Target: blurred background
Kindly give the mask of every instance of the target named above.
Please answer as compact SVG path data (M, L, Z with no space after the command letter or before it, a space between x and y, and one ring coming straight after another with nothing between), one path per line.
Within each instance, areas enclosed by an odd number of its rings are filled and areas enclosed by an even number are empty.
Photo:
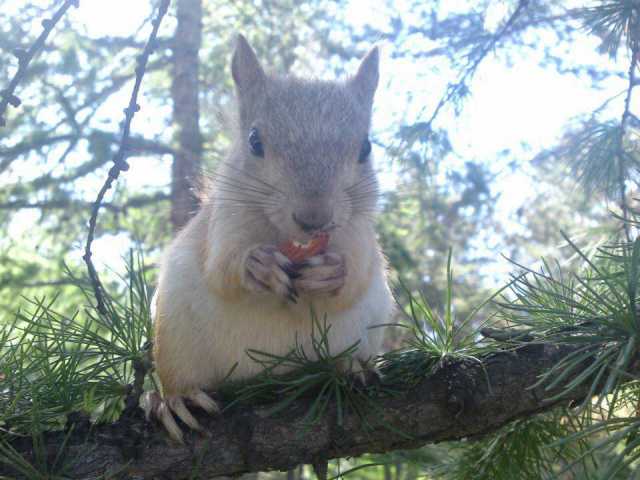
M361 56L376 43L382 47L381 82L376 96L372 134L375 162L384 192L380 202L379 233L395 279L401 278L411 291L420 291L436 309L445 300L447 249L453 248L455 310L462 317L497 287L507 282L514 262L534 268L541 256L551 255L565 262L561 230L587 250L618 228L608 213L618 207L596 189L578 188L581 136L591 128L620 118L628 82L629 60L623 51L613 58L602 47L603 39L584 29L578 10L585 2L544 0L524 1L325 1L266 0L260 1L174 0L147 68L127 154L130 170L122 174L106 198L99 217L93 260L104 279L117 287L130 248L142 250L151 280L162 249L198 206L191 189L200 171L211 171L224 156L229 140L218 118L233 94L229 66L235 33L242 32L253 46L266 69L329 79L353 73ZM73 310L85 301L77 288L86 269L81 259L91 205L110 168L135 75L136 57L143 48L157 2L144 0L83 1L59 23L16 92L23 105L10 109L0 136L0 318L9 318L29 298L58 296L56 308ZM13 50L28 47L41 30L40 21L61 2L4 0L0 12L0 85L6 85L18 66ZM353 475L401 479L418 477L421 463L444 453L438 446L410 454L393 454L394 462ZM301 470L288 473L291 478L305 474Z

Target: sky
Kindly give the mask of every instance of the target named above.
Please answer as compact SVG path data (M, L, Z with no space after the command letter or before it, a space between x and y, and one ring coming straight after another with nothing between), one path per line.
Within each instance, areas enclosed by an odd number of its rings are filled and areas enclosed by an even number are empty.
M573 118L595 108L626 87L623 79L613 79L597 92L588 82L569 75L560 75L549 69L541 68L538 57L519 58L514 66L506 66L500 56L489 55L478 70L471 86L473 94L466 102L461 115L456 117L451 110L445 110L439 120L450 126L450 134L456 147L456 156L450 160L462 164L467 160L480 160L501 171L496 159L501 151L508 149L524 157L553 144ZM376 98L374 127L383 130L394 123L401 115L418 116L429 109L441 95L447 83L455 78L447 75L427 77L415 75L415 65L405 61L392 59L393 47L382 42L381 83ZM74 24L83 26L92 35L128 35L140 27L149 14L149 2L138 0L81 1L81 7L70 12ZM504 172L498 176L494 189L501 193L497 206L497 214L507 222L510 215L533 195L535 187L525 173ZM166 183L168 171L156 168L158 159L145 159L137 161L126 175L127 184L143 188L151 183ZM356 25L375 24L385 20L372 1L352 0L344 15ZM124 237L105 239L96 244L96 262L113 265L122 252L126 252L128 240ZM610 68L610 59L597 54L597 39L585 35L584 39L574 45L570 54L578 61L589 63L606 62ZM162 132L165 128L162 118L143 104L142 112L133 121L133 131ZM489 11L486 19L489 24L499 22L507 14L508 2L495 1ZM380 161L380 175L383 188L393 189L395 175L384 161ZM511 267L506 261L494 264L495 278L504 277ZM398 100L405 92L415 92L415 102L398 109ZM462 9L467 2L453 1L446 5L452 10ZM622 99L611 104L612 114L622 110ZM30 222L26 213L17 219L25 229ZM122 109L117 105L112 112L102 112L106 116L119 116ZM125 88L120 102L126 105L129 90ZM375 151L376 158L384 160L384 151ZM397 2L397 9L407 8L403 0ZM3 5L17 4L18 0L4 0ZM160 171L156 179L149 175L154 171ZM89 183L86 188L90 190L94 187ZM43 0L35 3L50 4ZM120 103L116 100L109 105Z

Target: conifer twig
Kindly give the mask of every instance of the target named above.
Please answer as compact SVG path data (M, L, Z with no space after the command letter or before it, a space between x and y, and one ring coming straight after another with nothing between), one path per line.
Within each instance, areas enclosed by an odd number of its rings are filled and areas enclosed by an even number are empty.
M110 189L114 181L119 177L120 173L128 170L129 166L126 161L132 118L140 109L137 99L149 57L155 48L158 31L163 18L168 10L170 0L162 0L155 18L152 22L153 27L143 51L137 59L137 65L135 71L135 82L128 106L124 110L125 116L119 148L113 159L114 164L108 172L108 176L98 194L92 208L92 212L89 223L89 229L83 259L85 261L96 300L96 308L100 314L106 315L107 311L104 302L103 288L96 270L91 259L92 255L91 246L94 239L98 213L106 192Z
M94 204L93 202L68 199L64 198L62 199L46 200L38 202L31 202L20 200L5 202L0 202L0 210L13 210L30 209L45 210L68 209L79 209L88 210L93 208ZM123 203L118 204L109 202L102 202L101 207L115 214L125 213L131 209L135 209L169 200L170 196L165 193L159 192L152 195L147 195L133 196Z
M79 7L79 0L66 0L51 18L43 19L41 23L43 30L35 41L28 50L16 49L12 52L18 58L18 69L6 89L0 90L0 127L4 127L6 123L4 116L8 106L18 107L21 103L20 99L15 93L16 88L26 75L27 70L30 63L43 46L50 33L71 6Z
M509 30L523 11L529 5L529 0L520 0L516 8L504 25L500 30L491 36L489 40L481 50L477 57L468 68L466 68L463 74L455 84L449 84L446 92L440 99L431 116L426 123L429 135L431 133L433 124L443 107L456 95L467 87L467 81L473 76L480 64Z
M631 53L631 59L628 74L628 85L624 105L624 110L621 118L619 132L617 149L617 153L619 164L619 170L620 206L622 213L624 231L627 241L631 242L630 226L628 220L628 216L629 208L626 197L625 170L624 166L627 154L624 148L624 139L631 113L630 106L633 90L638 84L636 77L636 71L637 65L640 61L640 46L638 42L632 42Z

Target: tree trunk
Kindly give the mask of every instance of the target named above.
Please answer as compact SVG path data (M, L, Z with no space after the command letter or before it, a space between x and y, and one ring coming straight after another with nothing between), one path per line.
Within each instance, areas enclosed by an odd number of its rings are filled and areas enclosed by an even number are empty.
M184 226L198 208L198 201L192 190L193 182L200 171L202 160L202 139L199 124L199 85L198 81L199 63L198 53L201 45L202 27L202 7L201 0L177 0L177 24L173 44L173 81L172 85L173 117L176 133L177 147L172 166L171 191L171 221L174 231Z
M402 470L403 464L400 462L396 462L395 465L395 480L401 480L402 476Z

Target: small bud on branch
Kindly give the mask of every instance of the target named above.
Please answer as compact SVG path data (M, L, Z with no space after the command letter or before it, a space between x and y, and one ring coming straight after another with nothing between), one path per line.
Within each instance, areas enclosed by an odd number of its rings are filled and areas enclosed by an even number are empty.
M123 109L125 116L119 148L113 159L113 164L104 183L97 196L92 208L92 212L89 222L89 229L83 258L87 266L88 272L96 301L96 308L101 315L107 315L104 299L103 288L96 270L91 259L91 246L94 239L98 213L105 195L121 172L129 171L130 165L125 161L130 134L131 124L134 116L141 108L137 101L138 95L149 57L155 47L159 27L165 14L166 14L171 0L162 0L156 16L152 21L153 28L142 52L136 59L137 66L135 70L136 78L128 106Z
M53 29L71 6L79 7L79 0L66 0L51 18L43 19L41 23L43 30L31 47L27 50L19 48L12 52L18 59L19 66L17 71L6 89L3 90L0 99L0 127L6 126L5 115L8 106L18 107L21 103L19 99L14 93L19 83L25 78L27 69L29 64L44 45L46 40Z

